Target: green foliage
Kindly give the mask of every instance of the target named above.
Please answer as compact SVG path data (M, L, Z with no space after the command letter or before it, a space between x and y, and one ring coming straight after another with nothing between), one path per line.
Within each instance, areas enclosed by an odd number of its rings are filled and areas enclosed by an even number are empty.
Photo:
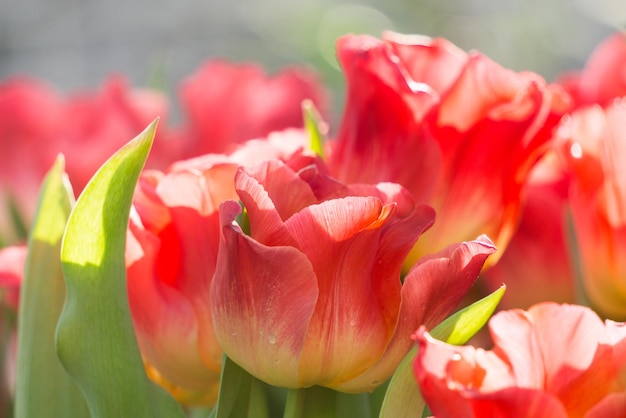
M306 99L302 104L302 108L303 112L305 129L309 136L310 140L310 147L316 154L322 158L324 158L324 147L326 126L312 101Z
M141 134L122 148L105 163L93 177L78 200L69 218L62 245L61 258L67 289L67 300L57 326L57 353L67 372L76 380L86 399L93 418L126 417L130 418L185 417L182 408L161 388L150 381L146 375L134 333L127 296L124 256L127 227L134 189L152 144L156 127L156 121Z
M65 286L59 256L62 236L74 199L71 189L65 178L63 159L61 155L45 177L40 194L38 208L28 244L28 253L20 296L20 305L18 315L18 350L16 370L15 418L41 417L56 418L74 418L89 417L86 403L80 391L72 379L66 373L57 356L54 339L56 326L65 298Z

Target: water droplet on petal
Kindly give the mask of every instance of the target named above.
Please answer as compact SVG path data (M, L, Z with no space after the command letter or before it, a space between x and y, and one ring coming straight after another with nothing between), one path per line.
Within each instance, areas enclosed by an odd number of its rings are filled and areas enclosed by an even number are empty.
M276 344L277 340L276 336L274 334L270 334L268 338L268 342L271 344Z

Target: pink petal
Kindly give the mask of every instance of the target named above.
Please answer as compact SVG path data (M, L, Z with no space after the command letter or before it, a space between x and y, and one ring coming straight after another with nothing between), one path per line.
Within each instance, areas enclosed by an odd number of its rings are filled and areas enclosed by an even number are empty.
M307 335L307 330L318 296L317 280L311 265L306 256L294 248L281 246L271 247L260 244L244 234L233 222L240 210L238 203L228 201L221 206L222 241L218 258L218 263L211 290L211 306L216 335L225 352L230 358L255 376L268 383L284 387L302 387L298 369L301 354Z
M342 390L350 391L368 384L371 389L389 377L412 346L411 334L421 325L431 328L445 318L461 300L477 278L487 256L496 250L486 237L482 237L478 240L452 246L445 251L420 260L405 279L401 292L401 302L398 314L396 327L383 355L374 365L363 374L339 387Z
M439 418L476 417L497 417L526 418L543 417L566 418L567 414L557 398L543 391L516 387L515 377L506 361L502 359L493 351L486 351L469 346L459 347L446 344L432 338L421 328L416 335L418 346L418 353L415 360L414 368L422 394L435 416Z
M159 241L153 234L131 221L126 254L132 254L133 262L127 268L129 301L131 308L135 330L142 353L150 364L157 368L167 380L179 386L200 391L206 390L212 386L219 377L221 357L218 351L216 359L209 355L205 357L198 349L199 322L190 300L180 291L157 279L155 263L159 248Z
M419 35L405 35L389 32L385 32L382 39L394 50L403 66L414 82L423 83L431 87L440 94L446 91L453 83L457 79L468 59L468 54L444 38L431 38Z
M378 254L385 223L393 216L393 207L383 207L380 201L373 197L347 197L332 200L308 207L290 218L285 225L300 249L311 262L317 276L319 291L319 299L308 331L309 335L301 363L302 375L310 378L310 383L332 384L338 380L345 380L360 373L379 357L394 327L400 288L399 278L402 259L395 259L393 254ZM389 269L379 271L375 268L385 255L390 256ZM384 293L386 300L381 300L378 291L384 285L389 286Z

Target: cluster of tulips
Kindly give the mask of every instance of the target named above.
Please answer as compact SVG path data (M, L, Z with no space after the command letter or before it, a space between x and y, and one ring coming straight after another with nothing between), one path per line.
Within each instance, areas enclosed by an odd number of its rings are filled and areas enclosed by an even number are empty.
M599 45L581 71L563 74L551 84L535 73L507 70L479 52L465 52L446 40L387 32L380 38L348 34L337 41L337 56L346 80L345 104L337 126L333 126L328 93L312 69L293 67L268 76L257 65L210 60L179 85L180 122L169 120L170 101L161 91L133 88L121 77L113 77L98 90L62 95L44 83L25 77L0 81L0 284L2 290L5 402L18 417L298 417L626 417L626 324L626 274L626 34L616 33ZM489 335L478 330L488 322Z

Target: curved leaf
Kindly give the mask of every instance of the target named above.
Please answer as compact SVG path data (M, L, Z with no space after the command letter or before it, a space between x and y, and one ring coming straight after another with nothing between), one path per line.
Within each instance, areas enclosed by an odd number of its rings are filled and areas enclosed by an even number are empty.
M65 371L56 354L54 337L57 323L65 298L65 288L59 255L62 237L71 208L74 202L74 197L64 172L64 158L59 156L45 178L40 192L39 203L28 244L28 253L20 295L20 302L18 316L18 350L16 370L15 418L39 417L62 418L70 416L78 418L90 416L82 394L71 377Z
M135 338L127 296L124 256L127 227L134 189L152 143L156 127L156 120L143 132L113 155L93 177L78 200L70 216L62 243L61 257L67 288L67 299L57 327L57 353L68 373L76 380L86 399L93 418L128 417L136 418L185 417L182 409L166 392L147 378Z

